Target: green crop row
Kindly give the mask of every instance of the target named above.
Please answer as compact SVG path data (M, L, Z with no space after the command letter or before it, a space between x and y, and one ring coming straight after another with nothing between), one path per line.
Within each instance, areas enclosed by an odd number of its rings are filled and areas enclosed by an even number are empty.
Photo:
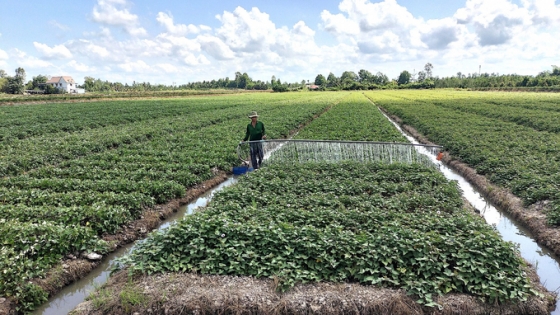
M560 102L560 98L556 98L556 108L540 104L534 97L530 99L525 99L525 93L521 96L499 97L488 97L488 94L481 93L481 94L468 95L472 97L455 98L449 99L444 98L440 100L436 99L433 94L430 101L437 106L461 111L508 122L512 122L520 125L525 126L541 131L546 131L556 133L560 133L560 109L558 105ZM420 101L430 96L429 94L419 98ZM453 94L448 92L447 94L443 94L443 96L452 96Z
M227 171L238 162L234 147L244 137L248 113L256 109L265 123L269 137L283 137L334 103L346 94L326 95L310 93L306 94L260 94L144 102L130 102L126 101L64 105L35 105L9 108L13 117L20 117L22 121L15 118L9 123L2 121L3 127L17 129L23 126L33 130L21 139L15 136L0 142L0 220L4 220L6 227L21 221L18 243L33 244L38 225L48 226L53 231L44 233L42 242L48 243L49 250L38 255L29 255L2 232L0 240L3 245L2 269L19 263L27 267L4 269L12 274L1 279L0 296L15 297L19 310L29 310L45 299L45 293L37 287L28 285L29 279L42 275L66 254L76 251L104 251L108 247L98 237L103 234L116 232L120 226L137 218L145 207L183 196L186 189L213 176L216 169ZM76 125L75 129L62 128L51 132L45 128L50 123L56 124L58 114L60 126ZM51 117L34 128L31 122L48 113L48 106L52 106ZM90 116L97 125L88 127L84 121ZM71 241L63 231L75 233L76 241ZM2 109L3 116L9 110Z
M394 142L406 142L406 138L383 116L377 107L361 94L355 93L346 98L323 115L318 119L313 121L310 126L299 132L296 138L303 139L336 140L371 141Z
M416 165L347 162L339 164L322 163L288 164L274 163L240 179L239 183L218 193L205 210L188 217L163 232L156 233L119 261L132 272L156 273L184 271L226 275L245 275L278 279L280 290L287 290L295 284L320 281L344 282L348 281L385 287L401 288L418 297L421 304L434 306L437 295L458 292L471 294L492 302L502 302L506 300L524 300L533 293L513 244L502 241L499 235L480 218L463 209L461 196L455 183L447 181L442 174L432 169Z
M491 182L509 189L516 195L522 198L527 206L546 199L552 201L552 209L547 213L549 224L560 225L560 133L540 131L521 122L516 123L509 119L493 118L481 108L479 112L471 112L470 105L463 100L470 95L470 92L441 94L417 92L390 92L368 93L368 97L391 113L401 118L404 123L414 127L432 141L444 146L452 156L470 165L480 174L486 176ZM504 106L504 115L512 116L513 106ZM488 112L497 112L496 105L488 105ZM518 94L517 103L524 103L524 94ZM485 94L490 101L493 93ZM457 103L465 105L457 109Z

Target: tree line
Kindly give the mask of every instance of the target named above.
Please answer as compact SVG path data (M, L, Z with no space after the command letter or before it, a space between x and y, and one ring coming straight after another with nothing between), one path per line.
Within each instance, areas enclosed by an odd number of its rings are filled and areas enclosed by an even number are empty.
M221 78L216 80L192 82L178 85L152 84L148 82L133 82L130 86L128 83L112 82L87 76L84 79L84 84L79 88L84 88L88 92L130 92L186 90L225 89L263 90L272 90L278 92L295 91L307 88L315 90L361 90L384 89L416 89L449 88L487 89L506 88L539 88L560 87L560 67L553 65L551 71L544 71L534 76L510 74L502 75L495 73L471 73L465 74L458 72L455 76L439 77L433 75L433 65L428 62L421 71L412 73L407 70L403 70L396 79L391 79L385 74L381 72L374 73L368 70L362 69L356 73L352 71L344 71L339 78L331 72L326 77L322 74L318 74L312 84L304 80L292 83L284 82L274 76L268 81L254 80L246 73L236 72L234 78ZM45 85L49 78L44 75L37 75L25 83L26 76L24 68L18 67L14 76L9 76L4 70L0 69L0 92L11 94L21 94L28 90L39 90L47 94L65 93L50 85Z
M53 86L44 84L48 81L48 77L44 75L39 75L35 76L25 84L26 75L25 70L19 66L15 71L15 76L9 76L4 70L0 69L0 92L11 94L23 94L27 90L37 91L41 91L46 94L58 94L62 93L62 91Z

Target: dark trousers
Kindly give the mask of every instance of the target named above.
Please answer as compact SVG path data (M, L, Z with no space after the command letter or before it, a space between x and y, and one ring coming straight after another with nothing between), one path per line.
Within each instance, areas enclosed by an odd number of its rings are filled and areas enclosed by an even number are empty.
M263 153L262 143L256 142L250 144L251 164L254 169L258 169L260 166L264 157L264 151Z

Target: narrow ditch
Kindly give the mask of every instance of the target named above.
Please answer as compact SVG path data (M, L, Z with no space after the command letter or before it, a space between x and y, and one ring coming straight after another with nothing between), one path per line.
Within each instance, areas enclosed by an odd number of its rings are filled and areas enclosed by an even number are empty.
M525 260L534 266L540 279L542 285L549 291L558 293L560 289L560 259L554 255L551 251L539 245L530 232L512 219L509 215L497 208L488 200L472 185L462 176L427 152L423 152L424 147L417 147L420 153L425 153L436 164L447 179L457 181L463 195L476 210L483 216L487 223L495 227L505 241L518 244L521 255ZM417 140L402 129L399 124L386 115L381 109L380 111L411 143L420 144ZM555 310L550 314L555 315L560 315L560 309L557 305Z

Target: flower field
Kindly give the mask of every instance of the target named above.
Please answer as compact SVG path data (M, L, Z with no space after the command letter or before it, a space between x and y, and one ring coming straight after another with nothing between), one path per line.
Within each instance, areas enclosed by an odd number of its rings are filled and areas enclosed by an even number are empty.
M217 96L180 99L95 102L89 103L6 106L0 107L0 271L0 297L8 297L16 301L19 310L29 310L46 300L47 293L29 280L43 276L67 254L81 251L103 253L110 247L100 236L115 233L124 224L138 218L145 208L183 196L188 188L214 176L216 168L227 172L236 163L235 146L244 135L248 113L256 109L265 123L269 137L281 138L348 94L309 94L265 94Z
M556 94L518 93L499 93L440 91L392 91L384 92L366 93L369 98L392 114L401 118L404 123L412 126L431 140L443 146L454 157L468 164L495 184L509 189L516 195L522 198L526 206L539 202L551 201L550 208L547 212L548 224L560 226L560 96Z
M419 304L436 307L438 296L449 293L468 293L488 302L524 301L535 294L524 271L524 263L518 255L515 245L502 241L497 232L480 218L465 208L457 184L449 181L434 168L417 165L347 162L338 163L272 163L240 179L239 183L218 193L207 208L188 217L163 232L154 233L120 261L130 272L148 273L196 272L205 274L238 275L272 278L277 280L279 290L284 291L299 283L328 282L354 282L382 287L399 288L416 297ZM362 94L352 94L298 133L298 138L391 141L401 141L402 136Z

